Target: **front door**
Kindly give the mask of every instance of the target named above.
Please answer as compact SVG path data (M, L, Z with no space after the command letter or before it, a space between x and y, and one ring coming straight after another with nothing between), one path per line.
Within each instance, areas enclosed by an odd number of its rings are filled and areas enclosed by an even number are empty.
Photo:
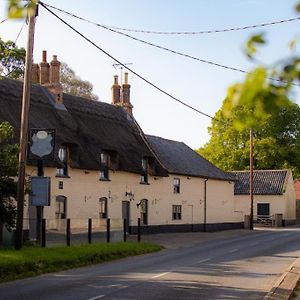
M130 220L130 202L128 201L122 201L122 218L127 220L126 232L129 232Z

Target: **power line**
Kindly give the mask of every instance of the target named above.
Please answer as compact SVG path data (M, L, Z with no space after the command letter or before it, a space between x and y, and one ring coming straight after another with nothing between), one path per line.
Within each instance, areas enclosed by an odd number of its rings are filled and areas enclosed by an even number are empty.
M68 27L79 35L107 56L109 57L117 63L122 66L136 76L157 90L166 95L172 99L185 106L204 116L217 121L222 122L222 121L203 112L184 102L167 92L150 81L117 59L110 54L80 32L57 15L46 6L43 2L39 2L43 7L63 23Z
M300 20L300 16L298 17L297 17L268 22L257 24L238 27L227 28L223 29L208 30L196 31L156 31L146 30L127 28L118 27L107 25L100 25L107 28L124 31L130 32L143 33L150 34L171 35L197 35L206 34L221 33L251 29L281 24ZM57 8L48 4L44 4L47 5L47 6L60 11L65 12L64 10L60 9ZM73 14L69 13L67 13L71 15ZM92 21L89 22L93 23ZM83 17L82 20L84 20Z
M242 69L218 63L200 58L184 53L159 45L143 40L133 36L127 34L116 30L110 27L105 26L86 19L84 18L68 12L66 11L43 3L44 5L45 6L50 7L63 13L69 15L73 17L89 23L110 31L115 33L126 37L142 43L168 52L181 56L197 61L203 63L230 70L238 72L245 74L251 73ZM300 84L292 82L288 82L280 79L271 77L267 77L267 79L287 84L288 83L289 83L296 86L300 86Z
M9 19L5 19L1 21L0 24L1 24L8 20Z
M25 20L22 25L20 29L14 42L15 46L20 36L27 21L28 20Z

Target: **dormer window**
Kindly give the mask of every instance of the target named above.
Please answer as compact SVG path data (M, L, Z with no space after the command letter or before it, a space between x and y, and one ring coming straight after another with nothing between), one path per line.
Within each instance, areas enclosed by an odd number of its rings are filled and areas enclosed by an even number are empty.
M107 181L105 180L109 180L109 154L105 152L102 152L100 156L100 180Z
M140 182L142 184L148 184L148 160L145 158L143 158L141 163L142 165L142 169L143 171L141 175Z
M57 173L56 171L57 176L67 177L68 175L68 150L66 146L61 146L59 149L58 153L58 157L63 166L59 168L57 168Z

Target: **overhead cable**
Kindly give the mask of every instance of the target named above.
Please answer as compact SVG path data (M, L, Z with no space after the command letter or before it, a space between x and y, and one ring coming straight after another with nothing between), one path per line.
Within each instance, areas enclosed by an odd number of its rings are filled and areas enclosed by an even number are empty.
M300 16L292 18L274 21L251 25L246 26L236 27L221 29L210 30L194 31L157 31L147 30L135 29L118 27L107 25L101 25L112 29L123 31L141 33L151 34L170 35L199 35L204 34L223 33L235 31L239 31L244 30L257 28L286 23L300 20ZM57 8L48 4L44 4L51 8L58 10L62 12L66 12L64 10L60 9ZM69 13L67 13L71 15L73 14ZM83 17L82 20L84 20Z
M25 20L22 25L20 29L14 42L15 46L21 34L26 23L26 20Z
M197 61L203 63L230 70L246 74L247 74L251 73L242 69L218 63L208 60L200 58L184 53L174 50L167 48L163 46L152 43L138 38L127 34L116 30L101 24L88 20L84 18L68 12L64 10L51 6L47 4L43 3L44 6L50 7L65 14L69 15L73 17L89 23L110 31L115 33L126 37L142 43L168 52L181 56ZM267 77L267 79L287 84L291 84L296 86L300 86L300 84L292 82L287 82L287 81L276 78L271 77Z
M84 39L95 47L107 56L122 66L136 76L154 88L172 99L181 104L193 110L198 113L211 119L216 121L223 122L222 121L205 113L194 107L184 102L167 92L150 81L129 67L124 63L123 63L114 57L102 48L72 26L48 8L43 2L39 2L44 8L68 27L83 38Z

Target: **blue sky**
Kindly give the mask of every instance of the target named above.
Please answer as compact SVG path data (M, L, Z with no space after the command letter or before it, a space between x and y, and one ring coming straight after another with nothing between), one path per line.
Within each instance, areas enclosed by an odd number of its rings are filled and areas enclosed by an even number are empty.
M243 26L296 17L294 9L297 0L163 0L91 1L93 0L78 1L45 0L45 3L61 8L98 23L112 26L160 31L192 31L209 30ZM64 15L59 14L67 21L105 50L122 62L131 63L130 67L153 83L190 105L213 116L220 107L225 96L228 86L243 80L243 74L198 62L147 46ZM138 33L128 33L144 40L203 59L249 71L259 63L247 60L242 50L247 39L253 34L265 32L269 44L261 49L258 58L260 64L271 64L290 54L288 48L289 41L299 34L300 20L289 23L242 31L204 35L154 35ZM89 80L94 86L94 91L102 102L111 102L111 87L114 74L120 74L112 66L114 62L74 33L41 7L36 25L34 53L34 62L40 62L42 49L48 50L48 59L57 54L59 60L67 62L82 79ZM207 130L211 120L179 104L150 87L130 73L131 95L134 115L145 133L185 142L188 146L197 149L210 139ZM15 40L22 25L21 21L10 20L0 25L0 38ZM17 44L26 47L27 27L26 25ZM6 0L0 0L0 20L5 19ZM294 100L300 105L299 88L295 88Z

